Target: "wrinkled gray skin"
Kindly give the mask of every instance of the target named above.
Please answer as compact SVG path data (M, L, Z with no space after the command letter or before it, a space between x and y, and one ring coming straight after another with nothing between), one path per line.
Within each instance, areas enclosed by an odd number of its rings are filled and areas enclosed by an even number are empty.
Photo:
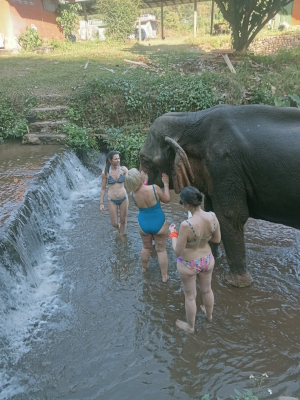
M187 185L195 186L205 194L205 210L215 212L220 222L223 242L231 272L228 283L241 287L250 285L252 280L246 269L244 235L244 225L249 217L283 224L299 229L300 225L300 110L295 108L282 108L258 105L240 106L221 105L200 112L180 113L169 113L157 118L150 127L146 141L140 152L140 167L149 173L149 183L160 183L161 172L165 172L172 177L171 183L177 194Z

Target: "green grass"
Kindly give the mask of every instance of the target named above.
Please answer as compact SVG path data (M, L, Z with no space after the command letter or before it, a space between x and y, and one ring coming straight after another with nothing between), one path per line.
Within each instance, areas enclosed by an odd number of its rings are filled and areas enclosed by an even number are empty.
M164 40L156 39L140 44L134 40L123 43L112 43L99 41L71 43L67 42L54 42L54 52L42 55L24 52L18 55L0 57L0 118L2 108L2 121L9 118L11 127L13 115L23 115L25 109L36 102L40 104L39 95L58 93L66 97L61 101L66 104L70 98L80 97L80 93L85 91L95 79L107 85L116 78L122 80L123 86L127 83L133 85L135 91L141 93L140 100L136 94L134 101L141 101L151 88L152 103L156 92L163 98L164 84L168 103L173 96L167 82L172 82L172 90L176 91L176 81L181 89L189 76L193 81L204 80L214 92L218 101L230 104L248 104L254 101L274 104L274 98L294 94L300 95L300 48L288 51L283 51L274 56L229 55L237 73L231 73L224 61L216 64L205 61L201 68L199 68L200 57L204 50L230 47L230 37L226 35L215 36L199 35L195 40L190 36L174 37ZM105 99L107 110L113 110L114 119L102 118L102 122L107 125L113 123L120 126L124 125L124 119L130 121L131 116L126 115L129 108L125 106L125 93L115 93L108 90ZM133 122L148 126L152 121L152 117L141 109L140 118L135 117ZM155 70L147 69L124 62L125 59L144 62ZM164 106L160 108L163 112L169 109ZM161 90L154 90L161 84ZM96 109L97 98L93 102ZM192 104L190 100L186 100L188 104Z

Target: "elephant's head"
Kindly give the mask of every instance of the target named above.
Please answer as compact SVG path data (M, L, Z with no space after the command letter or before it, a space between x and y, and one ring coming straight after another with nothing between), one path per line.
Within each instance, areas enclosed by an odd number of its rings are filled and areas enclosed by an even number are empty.
M176 134L180 127L179 121L175 122L177 119L175 113L169 113L155 120L151 126L148 133L147 138L140 152L140 168L148 173L150 184L155 183L162 187L161 175L164 172L170 176L170 188L174 188L175 192L179 193L183 188L192 184L194 180L194 175L186 154L182 147L178 143L180 135Z

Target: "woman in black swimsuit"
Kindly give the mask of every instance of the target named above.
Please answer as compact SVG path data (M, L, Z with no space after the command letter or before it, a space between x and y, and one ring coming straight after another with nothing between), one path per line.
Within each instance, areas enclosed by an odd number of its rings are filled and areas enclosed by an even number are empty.
M106 159L106 165L105 170L101 173L102 179L100 201L100 211L105 214L104 203L103 203L106 190L106 185L108 185L108 209L110 216L112 226L119 230L120 235L124 235L127 223L128 205L128 196L124 187L124 176L129 170L125 167L120 165L120 157L118 152L113 150L108 153ZM120 211L120 224L118 221L118 208Z

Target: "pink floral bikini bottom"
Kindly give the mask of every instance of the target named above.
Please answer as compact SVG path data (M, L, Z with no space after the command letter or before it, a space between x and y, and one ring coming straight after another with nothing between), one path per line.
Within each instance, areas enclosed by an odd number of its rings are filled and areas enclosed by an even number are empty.
M187 261L182 259L179 256L177 259L178 261L189 268L194 272L197 274L197 273L202 272L207 272L212 258L212 254L211 252L208 256L200 258L196 260Z

